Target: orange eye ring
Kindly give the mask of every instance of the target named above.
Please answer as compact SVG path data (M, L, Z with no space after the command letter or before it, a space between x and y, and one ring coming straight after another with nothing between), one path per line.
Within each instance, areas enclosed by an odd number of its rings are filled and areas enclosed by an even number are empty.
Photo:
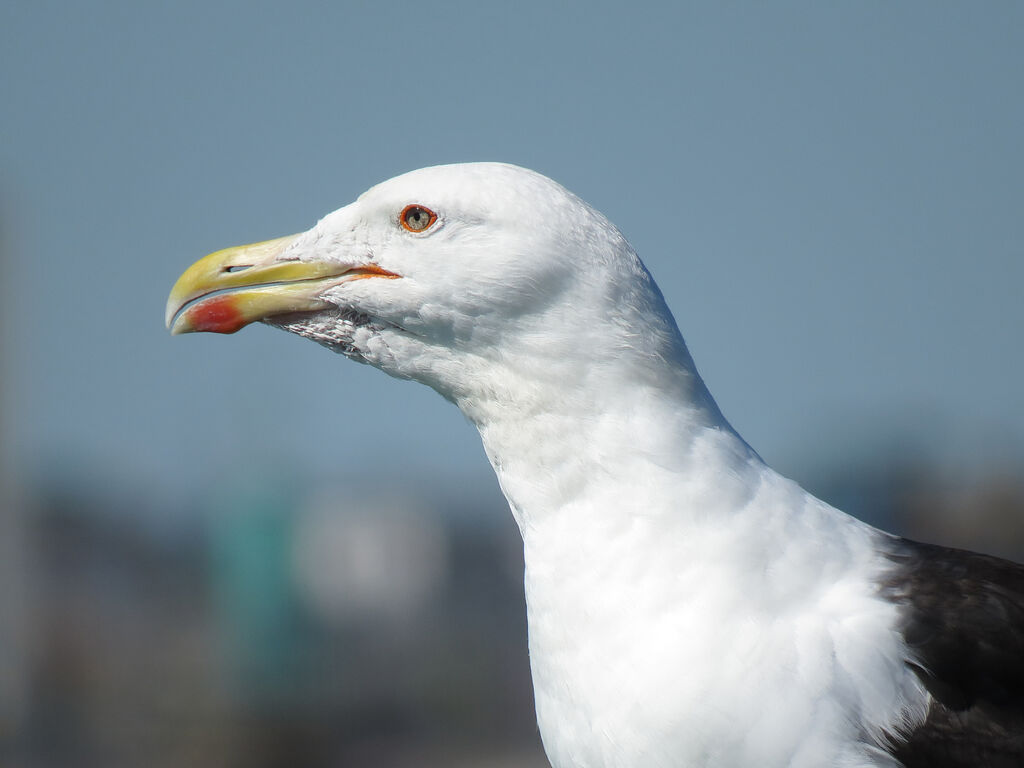
M423 232L430 228L437 220L437 215L430 209L418 204L412 204L405 207L400 213L399 220L403 228L410 232L417 233Z

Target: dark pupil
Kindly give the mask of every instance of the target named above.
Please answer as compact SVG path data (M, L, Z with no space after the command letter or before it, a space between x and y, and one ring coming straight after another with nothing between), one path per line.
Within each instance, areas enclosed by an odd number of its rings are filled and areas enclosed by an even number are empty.
M420 208L414 208L407 213L407 221L411 228L419 230L424 228L429 220L428 216L424 210Z

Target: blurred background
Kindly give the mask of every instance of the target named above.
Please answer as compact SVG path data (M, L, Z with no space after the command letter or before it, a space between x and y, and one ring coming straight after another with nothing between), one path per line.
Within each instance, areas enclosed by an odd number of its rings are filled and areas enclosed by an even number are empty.
M873 523L918 538L1024 559L1024 148L1024 7L1017 3L589 3L62 2L6 0L0 12L0 766L104 766L544 766L532 712L518 536L472 428L437 396L260 325L231 336L170 337L162 326L165 296L184 267L211 250L300 231L382 179L422 165L504 159L551 175L603 211L626 233L659 281L712 391L734 425L769 462L827 500Z

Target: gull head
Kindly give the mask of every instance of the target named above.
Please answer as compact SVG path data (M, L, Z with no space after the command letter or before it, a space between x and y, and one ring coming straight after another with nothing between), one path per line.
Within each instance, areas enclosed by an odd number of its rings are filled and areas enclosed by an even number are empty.
M534 382L561 381L612 365L614 360L638 356L647 360L688 359L673 321L651 277L623 236L605 217L551 179L526 169L497 162L427 167L384 181L300 234L218 251L198 261L179 278L168 299L166 321L173 334L202 331L230 334L258 320L318 342L353 359L375 366L394 376L422 381L456 402L505 389L509 376Z

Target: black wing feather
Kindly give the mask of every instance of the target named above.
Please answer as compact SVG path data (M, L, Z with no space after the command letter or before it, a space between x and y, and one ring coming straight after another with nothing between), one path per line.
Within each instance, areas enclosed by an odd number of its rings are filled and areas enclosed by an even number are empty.
M910 664L934 699L925 721L891 751L908 768L1021 768L1024 764L1024 566L987 555L898 539L888 553L895 565L884 583L884 594L902 607L902 632L918 663Z

